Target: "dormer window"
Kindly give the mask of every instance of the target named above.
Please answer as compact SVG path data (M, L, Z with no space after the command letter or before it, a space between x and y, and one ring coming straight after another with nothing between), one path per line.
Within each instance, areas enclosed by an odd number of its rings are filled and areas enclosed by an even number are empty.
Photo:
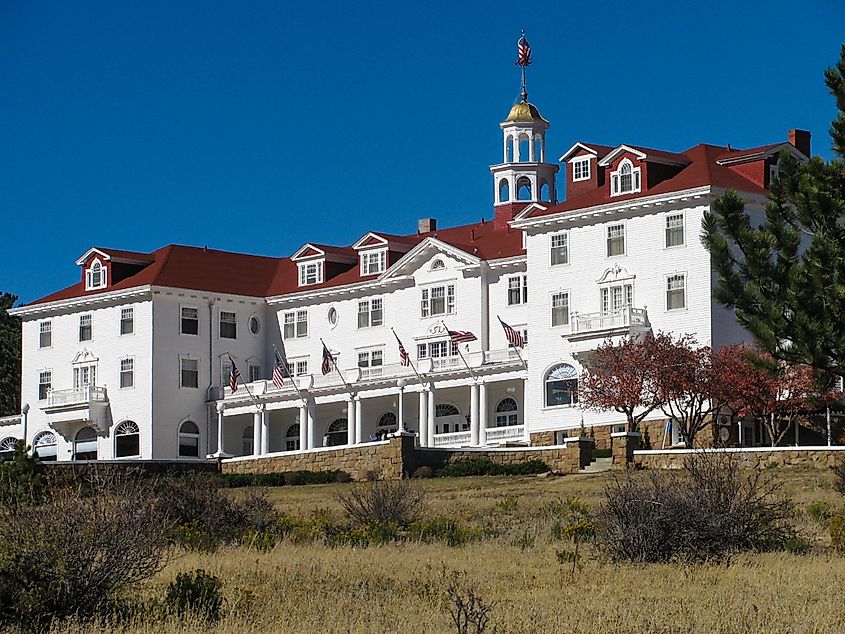
M379 250L377 251L365 252L360 254L360 261L361 275L365 276L383 273L386 269L386 250Z
M107 287L107 270L102 264L99 259L95 258L89 268L85 272L86 290L93 290Z
M579 157L572 160L571 164L572 166L572 178L573 182L589 180L591 175L590 166L590 157Z
M626 158L621 162L617 171L611 174L611 195L619 195L628 193L639 192L641 189L641 171L639 167L634 168L630 160Z
M299 264L299 286L303 286L317 284L323 282L323 261L321 260Z

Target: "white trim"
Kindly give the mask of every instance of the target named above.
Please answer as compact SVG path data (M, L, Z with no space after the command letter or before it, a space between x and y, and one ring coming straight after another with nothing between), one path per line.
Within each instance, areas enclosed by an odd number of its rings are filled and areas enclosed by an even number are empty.
M55 312L83 305L88 311L93 303L103 303L113 300L143 295L150 294L153 288L149 285L91 295L81 295L76 297L31 305L26 305L10 309L7 314L20 317L29 317L42 314Z
M686 214L685 210L678 210L676 211L668 211L663 214L663 227L664 249L674 249L686 246ZM668 245L668 222L670 217L674 217L676 216L681 216L682 242L677 245Z
M673 313L682 312L688 310L689 306L688 301L688 283L689 276L687 271L674 271L674 272L663 274L664 281L663 285L664 303L664 309L666 312ZM670 277L675 277L678 276L683 276L684 282L683 294L684 300L684 306L681 308L674 308L670 309L668 306L668 294L669 290L668 285Z
M571 178L572 182L581 182L590 180L592 176L591 159L595 157L579 155L570 159L569 163L572 169L571 174ZM582 164L582 163L586 165L586 176L576 177L576 164Z
M355 250L383 247L387 247L389 241L377 233L370 231L356 241L351 248ZM375 245L363 245L362 243L366 242L370 238L374 238L381 244Z
M616 158L623 154L628 153L632 154L642 161L680 166L691 164L689 160L685 161L678 159L673 159L661 156L650 155L634 148L623 144L614 149L599 161L598 164L601 167L606 167L611 165Z
M298 277L297 279L299 287L310 286L323 283L324 279L324 270L326 260L323 258L315 258L297 262L298 272ZM315 277L315 281L309 282L308 279L308 268L312 266L316 266Z
M306 243L299 248L295 253L290 256L290 261L297 262L301 260L309 260L327 256L326 252L322 249L310 243ZM301 254L308 249L310 249L317 252L306 256Z
M611 224L605 225L605 234L604 239L605 245L605 254L606 258L621 258L627 256L627 250L628 246L627 241L627 223L623 218ZM622 226L622 244L623 248L622 253L610 255L609 251L610 229L618 226Z
M590 153L593 157L597 157L598 151L580 142L577 142L574 144L559 157L559 162L567 161L572 153L580 149Z
M388 254L388 248L384 246L382 247L363 250L359 253L359 272L362 277L368 276L379 275L385 272L387 268ZM371 258L375 258L376 270L370 270L371 264Z
M548 316L549 317L548 326L550 330L555 330L561 328L571 328L571 323L573 314L572 309L572 294L570 289L560 288L548 292L549 299L548 308L549 311ZM563 294L567 295L567 322L555 325L553 322L554 296Z
M810 159L789 142L784 142L766 151L759 151L754 153L736 157L727 157L716 161L716 165L727 166L757 161L766 158L768 158L783 151L787 151L800 160L805 161Z
M469 265L480 265L481 259L449 244L432 237L428 237L418 244L404 255L377 279L385 280L397 277L401 271L419 255L427 249L431 248L442 252L464 262Z

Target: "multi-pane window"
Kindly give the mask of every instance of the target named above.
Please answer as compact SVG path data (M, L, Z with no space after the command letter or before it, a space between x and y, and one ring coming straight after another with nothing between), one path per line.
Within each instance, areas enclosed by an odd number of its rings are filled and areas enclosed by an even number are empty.
M47 348L52 346L52 321L41 321L39 327L39 348Z
M45 400L52 385L52 374L51 370L44 370L39 372L38 395L39 400Z
M308 314L307 310L299 310L297 311L291 311L284 313L283 337L287 339L307 337L308 333Z
M85 270L86 290L92 290L106 287L107 283L107 272L105 268L98 259L95 259L89 268Z
M261 376L261 366L257 364L248 364L248 378L249 382L254 382L260 380Z
M450 314L454 314L455 310L455 287L453 283L448 285L437 286L421 289L421 316L426 317Z
M569 292L559 292L552 295L551 302L551 326L559 326L568 325L570 321L569 314Z
M125 358L120 360L120 387L123 388L134 387L134 358Z
M426 343L418 344L417 351L417 359L433 358L435 359L440 358L458 356L459 353L457 344L450 341L438 341Z
M323 281L323 261L318 261L316 262L312 262L299 264L299 285L302 286L320 283Z
M386 250L380 250L380 251L364 253L360 254L361 271L361 275L371 275L384 272L386 268Z
M574 159L572 163L573 173L573 181L580 181L590 179L590 157Z
M180 386L186 388L198 388L199 380L199 372L198 359L182 358L180 360Z
M684 214L674 214L666 216L665 241L666 247L682 246L685 240L684 231Z
M374 326L379 326L383 324L383 300L379 298L373 298L375 299L359 301L358 306L358 328L364 328Z
M524 304L528 302L528 297L527 274L508 277L508 305Z
M92 340L92 314L87 314L85 315L81 315L79 319L79 342Z
M601 305L602 313L612 313L633 305L633 286L630 284L623 284L601 288Z
M625 255L625 227L621 224L616 225L607 226L607 253L608 257L613 256Z
M685 299L686 290L685 279L685 274L675 274L667 277L666 294L666 304L667 310L674 310L686 308Z
M308 359L287 359L287 376L303 376L308 374Z
M232 364L228 359L229 358L225 357L221 359L220 385L224 386L229 385L230 379L231 378Z
M617 195L641 191L641 186L641 172L639 167L634 168L630 160L626 159L621 162L617 171L611 174L611 195Z
M134 331L134 309L130 307L121 309L120 326L120 335L132 334Z
M198 335L198 328L199 322L198 313L198 309L194 307L181 307L181 334Z
M550 258L551 265L568 264L568 234L565 233L551 235Z
M358 356L358 368L369 368L383 366L383 349L375 349L373 350L359 351Z
M95 385L96 383L96 365L82 365L73 368L73 382L75 390Z
M236 312L221 311L219 317L219 334L220 338L237 339L237 323Z

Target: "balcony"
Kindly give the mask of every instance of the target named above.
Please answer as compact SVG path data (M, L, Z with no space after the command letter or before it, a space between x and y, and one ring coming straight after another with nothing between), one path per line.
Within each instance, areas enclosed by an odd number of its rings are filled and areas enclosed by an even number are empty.
M44 409L48 411L50 410L69 409L87 407L92 403L107 403L108 399L107 392L105 387L92 386L85 386L78 388L59 390L49 390L47 396L47 403Z
M594 338L603 338L620 335L626 335L649 331L651 327L646 309L642 309L630 307L625 307L619 310L606 312L586 313L575 313L572 318L571 331L567 336L571 341L575 341Z

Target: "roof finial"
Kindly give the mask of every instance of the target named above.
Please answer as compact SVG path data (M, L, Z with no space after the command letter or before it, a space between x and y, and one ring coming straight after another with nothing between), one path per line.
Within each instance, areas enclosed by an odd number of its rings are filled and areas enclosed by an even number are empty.
M523 28L521 36L517 42L518 54L518 58L515 64L521 67L521 74L522 78L521 93L522 102L527 103L526 77L525 68L532 63L531 54L531 48L525 37L525 32Z

